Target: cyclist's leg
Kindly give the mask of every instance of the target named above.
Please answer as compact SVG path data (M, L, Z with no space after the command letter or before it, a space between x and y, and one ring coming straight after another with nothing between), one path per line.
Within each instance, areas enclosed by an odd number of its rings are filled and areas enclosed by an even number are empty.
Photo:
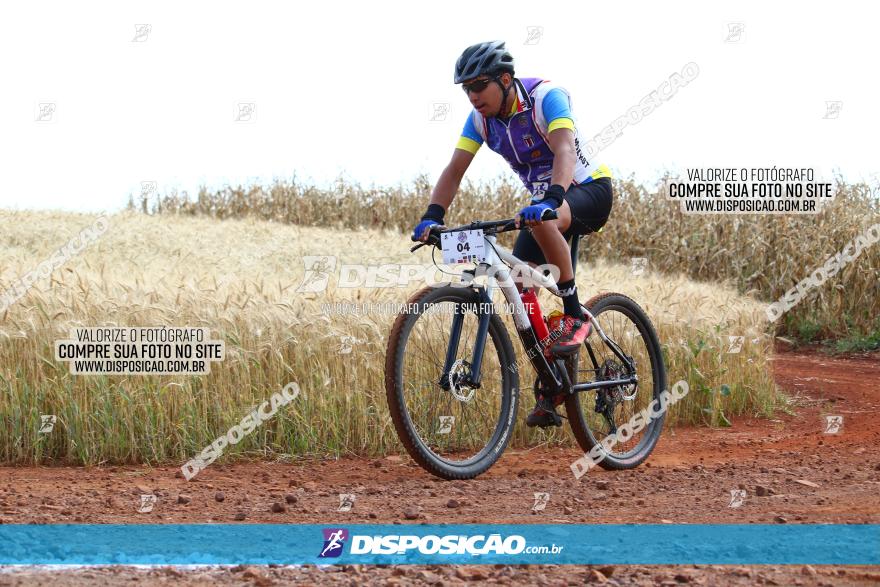
M600 230L608 220L613 202L613 190L610 178L600 178L588 183L574 186L567 191L563 204L558 211L559 219L544 224L557 226L567 244L573 234L584 235ZM533 228L520 231L513 250L513 254L533 267L547 262L544 252L533 234ZM568 265L570 269L570 248L567 255ZM564 282L566 275L560 275L560 280ZM521 283L517 280L517 287L521 290ZM566 266L564 262L560 270Z
M557 209L558 219L544 222L531 228L531 232L544 256L551 263L558 267L560 283L567 282L573 279L574 275L571 265L570 248L564 236L572 223L571 207L567 201L563 201L562 205Z
M536 392L535 399L536 403L526 419L527 426L532 427L536 426L543 427L553 426L560 421L559 416L556 412L556 406L562 403L563 399L561 395L557 398L546 398ZM516 257L533 267L547 263L544 254L534 237L532 229L525 229L520 231L514 246L513 253ZM516 285L520 292L523 290L521 279L516 279Z
M534 268L547 262L539 245L532 234L531 229L523 229L519 233L514 245L512 252L514 256L523 261L527 262L529 266ZM522 272L515 272L515 284L520 293L523 291L522 276Z
M566 194L563 206L567 208L566 226L560 231L566 243L573 234L583 235L598 231L606 223L610 213L613 197L610 179L604 178L599 180L570 188ZM518 258L528 261L530 265L546 263L544 252L530 230L522 230L517 240L513 252ZM527 419L527 426L549 426L555 421L554 414L556 405L561 402L562 397L546 398L538 396L534 407ZM567 263L571 267L570 250L568 250ZM561 274L559 283L563 283ZM560 213L560 219L564 214Z
M597 179L591 182L574 186L567 191L565 198L571 209L571 225L565 235L568 239L572 234L585 235L600 230L605 224L609 218L613 203L613 189L611 179L606 177Z
M557 261L560 271L560 281L566 282L573 278L568 242L573 234L584 235L598 231L608 221L613 201L613 190L610 178L599 178L585 184L574 185L566 192L562 206L558 210L558 219L546 222L532 228L531 240L524 242L523 252L541 260L537 263L545 263L545 257ZM535 243L540 252L532 252ZM558 236L557 231L562 234L562 239Z
M576 352L589 333L589 324L585 319L580 303L572 269L570 251L567 240L573 234L587 234L600 229L608 219L612 202L612 191L610 178L602 178L587 183L573 186L566 192L565 202L570 208L571 223L567 230L561 233L553 226L547 226L542 232L535 228L536 240L550 261L560 267L560 278L557 285L561 293L565 317L563 321L563 331L553 348L554 354L562 355Z

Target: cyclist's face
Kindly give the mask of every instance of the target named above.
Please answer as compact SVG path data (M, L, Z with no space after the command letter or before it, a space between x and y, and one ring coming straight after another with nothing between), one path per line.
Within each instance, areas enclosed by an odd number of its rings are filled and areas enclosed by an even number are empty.
M463 86L469 89L467 93L470 101L474 108L484 116L495 116L499 111L501 104L502 94L501 87L486 75L464 81ZM486 79L490 82L478 92L469 87L473 84L479 87ZM506 73L501 76L501 82L506 85L510 83L510 74Z

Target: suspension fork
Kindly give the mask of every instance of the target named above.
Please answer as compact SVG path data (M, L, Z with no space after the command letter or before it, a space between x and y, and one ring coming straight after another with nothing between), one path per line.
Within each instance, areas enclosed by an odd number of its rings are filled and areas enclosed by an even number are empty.
M523 330L516 329L529 360L540 378L543 386L554 394L570 391L571 383L560 358L558 369L554 369L548 361L543 351L543 347L537 338L534 328L530 326ZM466 383L476 388L481 386L481 366L488 337L488 332L491 315L491 311L484 311L479 313L479 322L469 371ZM440 380L441 387L448 392L450 386L449 375L457 355L464 317L464 312L456 312L453 321L442 374ZM473 286L478 294L478 303L480 308L491 308L493 303L487 289L482 286ZM562 372L561 379L557 375L557 371ZM531 311L540 313L539 309L535 308Z
M508 301L513 303L515 313L514 320L517 332L532 365L541 381L543 387L554 395L561 393L570 393L572 386L563 359L558 359L555 366L549 363L544 353L544 349L528 317L528 313L512 280L506 270L501 270L490 276L487 286L471 285L478 295L479 308L493 308L492 293L497 284ZM481 381L481 367L492 311L479 312L479 324L469 372L466 383L478 389ZM442 374L439 383L444 390L448 391L450 387L449 374L456 359L465 312L458 312L454 316ZM485 265L490 267L501 261L495 253ZM470 276L471 284L476 276L476 268L463 271ZM543 320L536 302L531 311L538 312L538 319ZM495 241L495 236L489 236L485 239L491 246Z
M492 301L484 286L473 286L478 295L477 307L487 309L478 313L479 321L468 375L465 383L476 388L480 388L481 378L481 366L488 335L489 325L492 313L488 309L492 307ZM440 380L440 385L444 390L448 391L450 387L449 374L455 362L458 352L465 312L457 308L452 323L449 342L446 353L443 371Z
M545 389L552 390L553 395L570 390L571 384L562 359L557 360L557 369L553 368L544 354L542 345L538 340L534 328L530 327L523 330L516 329L528 356ZM479 323L467 383L479 389L481 381L481 365L487 340L491 311L480 312ZM464 312L455 314L451 331L451 336L447 352L441 384L448 391L449 374L457 354ZM492 301L486 288L481 286L475 286L478 296L479 308L492 308ZM533 307L532 311L540 313L539 309ZM561 373L561 378L557 375L557 371Z

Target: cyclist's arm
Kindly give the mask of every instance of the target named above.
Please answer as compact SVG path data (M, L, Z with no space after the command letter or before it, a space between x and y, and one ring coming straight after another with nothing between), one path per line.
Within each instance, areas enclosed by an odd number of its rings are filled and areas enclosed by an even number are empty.
M574 123L570 100L566 92L560 88L554 88L549 90L540 102L540 108L547 125L546 132L548 136L548 143L554 154L554 159L551 184L558 184L567 189L572 183L576 161L576 151L574 141Z
M432 192L430 203L442 206L444 210L448 210L459 188L462 179L465 173L474 157L474 153L459 148L455 148L451 160L441 174Z
M574 132L569 128L561 127L553 130L549 133L548 140L549 145L554 154L551 185L558 184L567 189L572 184L576 159L576 154L574 142Z

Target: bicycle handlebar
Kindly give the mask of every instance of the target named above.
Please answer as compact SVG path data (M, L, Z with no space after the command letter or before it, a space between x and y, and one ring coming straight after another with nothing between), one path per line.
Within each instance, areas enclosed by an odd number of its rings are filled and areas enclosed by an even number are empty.
M425 245L439 245L440 241L439 235L443 233L456 232L466 230L475 230L482 229L485 233L494 234L527 228L526 224L522 224L517 229L515 225L515 218L493 221L476 221L469 224L440 230L435 227L431 227L427 242L422 242L411 234L411 241L420 243L410 249L410 253ZM551 220L558 219L558 214L557 210L547 210L546 214L542 216L542 220Z

